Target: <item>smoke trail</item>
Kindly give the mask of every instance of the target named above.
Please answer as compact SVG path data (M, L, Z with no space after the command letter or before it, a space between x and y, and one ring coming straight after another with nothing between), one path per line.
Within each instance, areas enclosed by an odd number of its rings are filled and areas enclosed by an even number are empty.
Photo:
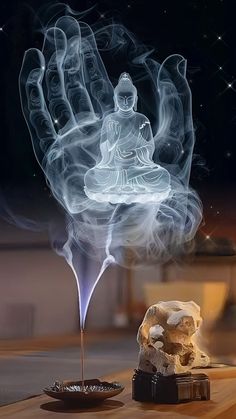
M130 32L121 25L111 24L93 31L90 26L70 16L64 16L48 25L42 50L30 49L25 54L19 79L22 108L30 131L35 154L54 196L64 209L68 219L68 238L62 249L62 253L74 272L80 297L80 319L83 328L88 307L94 288L106 268L112 263L126 264L126 249L132 250L132 264L137 265L153 262L163 262L181 253L194 236L201 219L201 204L197 195L189 186L189 181L194 143L194 132L192 120L191 94L186 78L186 61L181 55L171 55L161 64L151 57L151 51L138 43ZM146 132L136 139L142 142L138 151L127 148L119 154L120 161L139 155L139 164L143 165L141 174L140 167L133 167L132 176L124 178L124 169L117 165L113 171L111 155L113 148L105 147L102 139L104 125L116 112L114 101L114 88L118 81L119 74L113 75L114 87L109 78L101 54L116 64L118 72L128 71L136 87L138 103L143 112L136 114L143 117L138 126L140 131ZM94 180L100 174L99 185L100 191L109 183L109 188L116 191L116 196L127 187L130 177L137 196L140 187L145 189L144 197L139 200L128 200L97 199L86 193L85 179L88 173L95 173ZM84 274L83 263L84 258L95 259L98 265L97 274L94 278L89 278ZM151 201L150 196L160 193L161 184L158 179L165 173L164 187L169 189L160 199ZM117 176L123 180L117 193ZM108 171L100 172L101 161ZM124 147L129 146L134 139L128 139ZM120 133L116 131L116 145ZM149 199L144 198L148 189ZM115 137L113 125L111 136ZM129 100L125 97L116 100Z

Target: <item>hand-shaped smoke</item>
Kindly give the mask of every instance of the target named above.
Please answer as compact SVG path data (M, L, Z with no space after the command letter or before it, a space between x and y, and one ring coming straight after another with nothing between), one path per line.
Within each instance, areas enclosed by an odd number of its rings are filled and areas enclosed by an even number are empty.
M160 65L145 52L139 53L139 49L133 38L122 25L109 25L95 32L85 23L79 22L70 16L64 16L46 31L43 50L29 49L25 54L20 75L20 90L23 111L30 131L35 153L55 197L65 210L67 217L68 239L63 248L62 252L75 273L80 297L80 321L83 328L90 299L97 282L106 268L112 263L125 264L125 248L132 249L134 263L139 264L149 261L163 262L179 253L185 243L192 239L201 219L201 204L197 195L188 188L194 140L191 106L191 93L185 76L186 62L181 55L171 55ZM103 41L103 51L115 53L129 46L133 62L124 63L125 68L142 69L143 77L151 89L152 102L153 130L147 117L134 111L137 101L137 92L129 75L122 75L131 82L114 91L97 47ZM83 272L83 255L96 259L99 264L97 276L89 279Z

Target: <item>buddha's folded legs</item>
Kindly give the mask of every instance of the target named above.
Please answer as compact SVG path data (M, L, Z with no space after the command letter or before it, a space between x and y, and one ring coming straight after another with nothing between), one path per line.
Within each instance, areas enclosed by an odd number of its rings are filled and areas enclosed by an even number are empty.
M85 192L88 197L99 201L100 202L105 201L114 203L119 202L124 202L129 203L133 202L154 201L158 201L168 197L170 190L170 176L167 170L157 165L153 165L152 167L132 167L124 169L116 170L109 168L100 168L96 167L89 170L85 176Z
M91 169L86 173L84 181L85 181L85 188L96 193L106 192L108 190L112 187L115 187L118 183L118 181L120 177L120 172L116 170L113 170L109 168L96 168L96 167Z
M137 193L139 189L143 191L145 190L148 192L156 192L160 191L161 192L166 190L170 188L170 176L167 170L157 165L153 167L130 168L127 174L128 183L134 185L134 189L135 189Z

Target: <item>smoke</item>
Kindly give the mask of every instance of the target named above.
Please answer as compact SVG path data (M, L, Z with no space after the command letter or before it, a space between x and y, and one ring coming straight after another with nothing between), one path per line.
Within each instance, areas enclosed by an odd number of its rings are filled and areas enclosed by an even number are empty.
M53 194L56 199L64 209L67 220L67 240L59 251L66 259L75 274L80 298L80 315L81 327L84 327L87 310L94 289L103 272L110 264L117 263L124 266L130 263L126 258L127 253L132 254L132 265L137 266L147 263L161 263L181 254L193 238L201 220L201 203L197 194L189 186L189 181L194 143L194 132L192 120L191 94L186 78L186 61L181 55L171 55L161 65L152 56L152 52L137 42L134 36L123 25L109 24L94 30L87 24L67 15L59 18L55 23L50 22L46 31L42 50L32 49L25 52L19 80L22 108L30 133L35 154ZM88 198L84 190L86 173L97 165L102 158L100 144L102 126L104 121L114 110L114 89L120 74L113 74L110 80L102 58L106 61L107 67L129 72L137 89L139 100L137 109L150 119L154 146L151 162L169 173L171 193L164 199L157 202L122 203L101 202ZM87 258L97 261L97 275L93 278L87 278L82 265Z

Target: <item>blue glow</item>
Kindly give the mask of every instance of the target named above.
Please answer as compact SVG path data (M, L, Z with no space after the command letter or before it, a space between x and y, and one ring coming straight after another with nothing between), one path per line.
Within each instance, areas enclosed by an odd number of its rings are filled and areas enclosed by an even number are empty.
M132 249L132 264L138 266L147 263L162 263L181 253L192 239L201 220L201 203L197 195L189 186L189 181L194 143L191 103L191 94L186 78L186 61L181 55L171 55L161 64L154 60L145 46L139 45L130 32L121 25L110 24L94 31L84 22L78 22L73 16L63 16L47 29L42 50L30 49L25 54L19 80L23 112L30 131L35 154L54 196L65 210L68 222L68 239L61 251L75 274L80 298L80 321L83 328L88 307L94 288L105 269L112 263L127 264L126 249ZM123 54L125 72L117 76L113 87L100 54L106 53L118 60L119 54ZM92 277L84 268L84 258L96 260L97 265ZM145 106L149 117L137 111L137 105ZM142 87L143 79L146 84Z

